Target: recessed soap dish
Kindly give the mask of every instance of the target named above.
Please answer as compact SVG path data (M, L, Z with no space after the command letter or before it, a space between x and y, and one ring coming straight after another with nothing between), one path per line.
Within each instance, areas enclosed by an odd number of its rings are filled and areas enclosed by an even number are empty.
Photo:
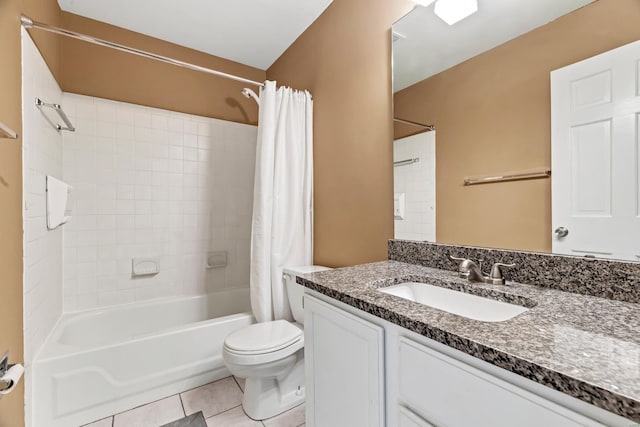
M136 277L141 276L145 276L154 275L159 273L160 263L160 257L152 257L150 258L133 258L132 263L132 276Z
M227 263L227 251L216 251L207 253L207 262L206 269L215 269L222 268L226 267Z

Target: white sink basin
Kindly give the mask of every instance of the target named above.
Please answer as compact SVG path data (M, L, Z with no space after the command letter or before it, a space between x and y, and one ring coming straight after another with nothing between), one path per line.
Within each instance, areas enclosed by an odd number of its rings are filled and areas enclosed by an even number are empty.
M406 299L435 308L468 318L488 322L499 322L507 320L527 311L528 308L466 293L422 283L408 282L392 286L378 289L379 291Z

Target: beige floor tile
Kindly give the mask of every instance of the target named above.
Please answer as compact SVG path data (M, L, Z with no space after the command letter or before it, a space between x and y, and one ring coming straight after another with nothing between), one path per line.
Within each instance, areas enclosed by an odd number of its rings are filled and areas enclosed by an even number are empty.
M297 427L305 423L305 404L300 405L272 418L262 421L266 427Z
M205 419L240 405L242 401L242 392L232 377L227 378L181 393L182 400L186 414L188 415L202 410Z
M212 417L206 420L208 427L263 427L262 423L258 421L254 421L245 414L241 406L235 408Z
M233 376L238 384L244 393L246 379L245 378L241 378Z
M156 427L184 417L185 416L178 394L170 397L142 406L120 414L115 415L114 420L114 427Z
M109 417L104 419L93 422L84 426L85 427L112 427L113 423L113 417Z

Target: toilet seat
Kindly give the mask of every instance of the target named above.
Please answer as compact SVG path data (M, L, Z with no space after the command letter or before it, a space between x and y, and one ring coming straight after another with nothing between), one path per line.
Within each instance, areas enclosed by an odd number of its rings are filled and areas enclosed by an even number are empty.
M300 328L285 320L276 320L278 321L264 322L248 326L231 334L225 339L224 346L225 360L239 365L250 365L271 362L289 356L304 346L303 332Z
M237 353L242 353L257 354L271 352L288 346L299 340L303 333L301 329L297 327L292 323L285 320L275 320L277 321L264 322L251 325L234 332L227 336L224 343L227 348Z

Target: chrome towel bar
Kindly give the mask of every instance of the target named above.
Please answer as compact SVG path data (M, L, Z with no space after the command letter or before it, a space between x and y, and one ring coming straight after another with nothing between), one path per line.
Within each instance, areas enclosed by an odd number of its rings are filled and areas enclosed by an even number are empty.
M519 173L511 173L503 175L493 176L478 178L466 178L464 181L464 186L468 186L472 185L490 183L510 181L520 180L524 180L542 178L547 178L551 176L551 169L545 169L540 171L534 171Z
M63 110L61 105L53 103L47 103L43 102L40 98L35 98L35 103L36 107L42 111L43 107L51 108L56 111L64 123L65 127L59 124L55 123L43 112L43 114L47 121L58 131L69 131L74 132L75 128Z
M0 122L0 138L18 139L18 134L6 125L4 123Z
M393 163L394 167L403 166L419 162L420 160L419 156L418 158L412 158L404 160L398 161L396 161Z

